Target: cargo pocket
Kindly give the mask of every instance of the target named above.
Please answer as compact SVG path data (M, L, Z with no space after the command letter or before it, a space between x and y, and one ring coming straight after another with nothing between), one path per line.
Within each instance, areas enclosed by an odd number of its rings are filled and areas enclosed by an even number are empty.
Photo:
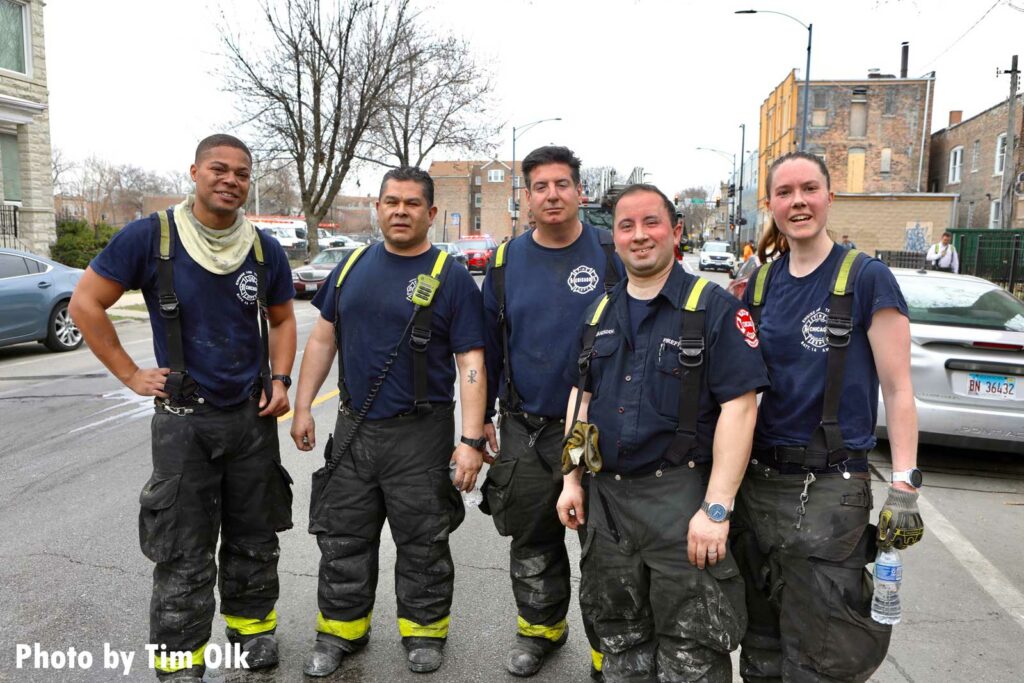
M866 681L882 662L887 652L891 635L891 626L877 623L870 617L870 605L873 588L870 574L863 565L849 566L813 561L810 564L816 594L827 610L824 621L825 628L809 630L804 635L807 640L803 643L802 656L815 671L830 678L851 681Z
M465 508L461 493L453 484L450 478L448 467L442 470L432 470L429 475L436 479L435 485L443 510L442 515L445 521L442 533L445 537L459 527L465 519Z
M706 627L703 633L693 634L695 639L714 650L726 653L733 651L738 647L747 627L747 618L744 583L735 557L730 549L726 556L714 565L708 565L705 570L700 572L700 601L704 609L706 618L702 620Z
M177 512L174 506L180 484L181 474L163 475L154 473L143 489L140 498L139 536L141 549L147 558L157 563L169 561L180 554L177 541L178 530Z
M267 508L270 512L270 522L276 532L284 531L292 527L292 507L293 497L292 488L293 480L283 465L279 462L273 462L273 471L269 472Z
M490 466L484 483L481 489L483 497L483 503L480 507L482 511L492 516L499 535L504 536L513 536L514 524L510 510L512 500L514 483L514 473L518 459L499 459Z
M309 512L309 520L308 533L315 534L326 532L326 525L321 523L322 499L326 484L330 477L330 473L324 465L312 473ZM333 435L329 435L324 452L324 461L329 461L333 455L334 444Z

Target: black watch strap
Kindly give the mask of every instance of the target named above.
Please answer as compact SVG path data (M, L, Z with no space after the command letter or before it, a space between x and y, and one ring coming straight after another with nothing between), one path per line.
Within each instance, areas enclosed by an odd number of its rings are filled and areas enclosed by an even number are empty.
M470 439L463 435L460 438L460 442L465 444L479 451L484 451L487 443L486 437L482 436L476 439Z
M271 380L278 380L282 382L286 388L290 388L292 381L290 375L276 374L271 376Z

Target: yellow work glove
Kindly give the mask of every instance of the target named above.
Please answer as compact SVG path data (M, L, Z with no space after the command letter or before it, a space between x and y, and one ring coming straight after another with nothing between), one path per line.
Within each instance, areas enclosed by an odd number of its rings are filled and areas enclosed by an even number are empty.
M598 429L595 425L576 420L564 444L562 455L562 474L568 474L579 465L583 464L588 470L596 473L600 471L603 463L598 447Z

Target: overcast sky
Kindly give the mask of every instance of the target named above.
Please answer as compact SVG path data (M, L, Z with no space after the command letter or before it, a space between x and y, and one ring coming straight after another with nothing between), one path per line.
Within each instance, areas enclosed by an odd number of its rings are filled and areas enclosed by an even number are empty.
M572 147L587 165L612 165L624 174L641 165L667 194L691 185L712 185L731 171L729 160L694 148L700 145L740 153L740 124L746 124L746 149L757 147L759 105L793 67L803 76L808 32L787 17L769 14L733 15L734 10L751 8L784 12L813 25L811 80L861 78L873 67L899 75L901 41L910 41L910 77L937 71L932 130L945 127L950 109L962 109L966 119L1008 97L1009 75L996 76L997 68L1007 69L1024 33L1024 0L808 0L732 1L716 0L437 0L427 12L432 24L467 38L496 76L498 102L492 118L508 124L501 136L500 157L511 159L511 129L541 118L561 117L563 121L543 123L518 138L518 158L534 147L552 142ZM75 161L94 154L117 163L131 163L153 170L187 170L197 140L232 121L231 98L220 91L215 69L222 63L217 28L221 4L233 9L255 7L255 0L173 0L48 0L45 12L52 143ZM362 171L361 191L375 187L381 173L378 168ZM349 175L344 191L355 194L357 175Z

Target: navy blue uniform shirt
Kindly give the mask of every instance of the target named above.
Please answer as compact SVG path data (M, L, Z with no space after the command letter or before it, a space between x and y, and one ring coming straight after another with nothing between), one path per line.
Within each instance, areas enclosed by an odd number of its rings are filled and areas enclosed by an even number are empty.
M837 243L824 262L807 276L795 277L790 274L788 253L771 266L759 329L762 352L773 383L760 402L754 449L780 445L805 446L820 423L827 372L828 346L824 332L829 308L831 279L837 266L848 251ZM874 448L879 390L879 380L867 334L874 312L886 308L893 308L908 316L907 305L892 272L880 261L871 258L860 270L854 283L853 332L847 353L839 410L839 425L846 447L855 450ZM849 471L867 471L866 458L847 462ZM748 286L744 300L749 303L753 294L753 286Z
M339 352L344 354L345 383L355 411L361 408L373 381L377 378L415 311L411 296L418 274L430 274L439 252L436 246L417 256L400 256L387 251L383 242L368 247L345 276L340 295L341 303ZM431 306L431 337L427 349L428 401L441 403L453 401L456 370L453 355L483 347L481 294L472 277L464 267L452 261ZM398 356L368 414L368 419L384 419L410 412L415 408L412 352L407 332L402 340ZM313 303L327 322L335 322L338 291L334 286L345 261L336 266L325 286L314 298Z
M506 247L505 270L506 313L513 383L523 403L519 410L531 414L552 417L563 417L571 386L566 386L562 374L565 358L573 339L573 328L591 302L604 293L608 258L599 240L598 228L584 224L580 237L569 246L557 249L540 246L534 241L532 230L510 241ZM504 406L508 407L504 374L502 341L498 319L498 304L492 281L492 274L489 269L483 284L486 337L486 359L488 383L487 416L493 416L495 402L500 394ZM621 262L613 255L613 260L622 275Z
M263 344L259 332L256 289L256 262L251 250L240 267L232 274L220 275L209 272L195 262L180 241L176 239L173 261L174 288L180 304L181 326L185 367L199 386L198 394L215 407L228 407L246 400L253 392L259 375ZM156 262L153 245L158 233L158 222L152 215L130 223L116 233L106 247L89 264L96 273L129 289L141 289L150 317L157 366L169 366L164 321L159 311ZM265 260L268 306L278 305L294 297L294 288L286 255L277 241L257 230Z
M626 280L614 289L598 329L590 370L588 421L599 428L599 448L604 462L603 471L626 473L648 470L662 462L677 428L681 365L678 361L684 298L696 278L676 263L660 293L644 305L626 294ZM755 335L743 324L749 317L737 299L712 283L705 289L705 350L695 449L690 458L696 463L709 462L721 404L753 391L761 391L770 384ZM571 357L563 378L574 385L579 380L578 362L585 318L574 336ZM632 333L634 313L645 308L647 313L637 322Z

